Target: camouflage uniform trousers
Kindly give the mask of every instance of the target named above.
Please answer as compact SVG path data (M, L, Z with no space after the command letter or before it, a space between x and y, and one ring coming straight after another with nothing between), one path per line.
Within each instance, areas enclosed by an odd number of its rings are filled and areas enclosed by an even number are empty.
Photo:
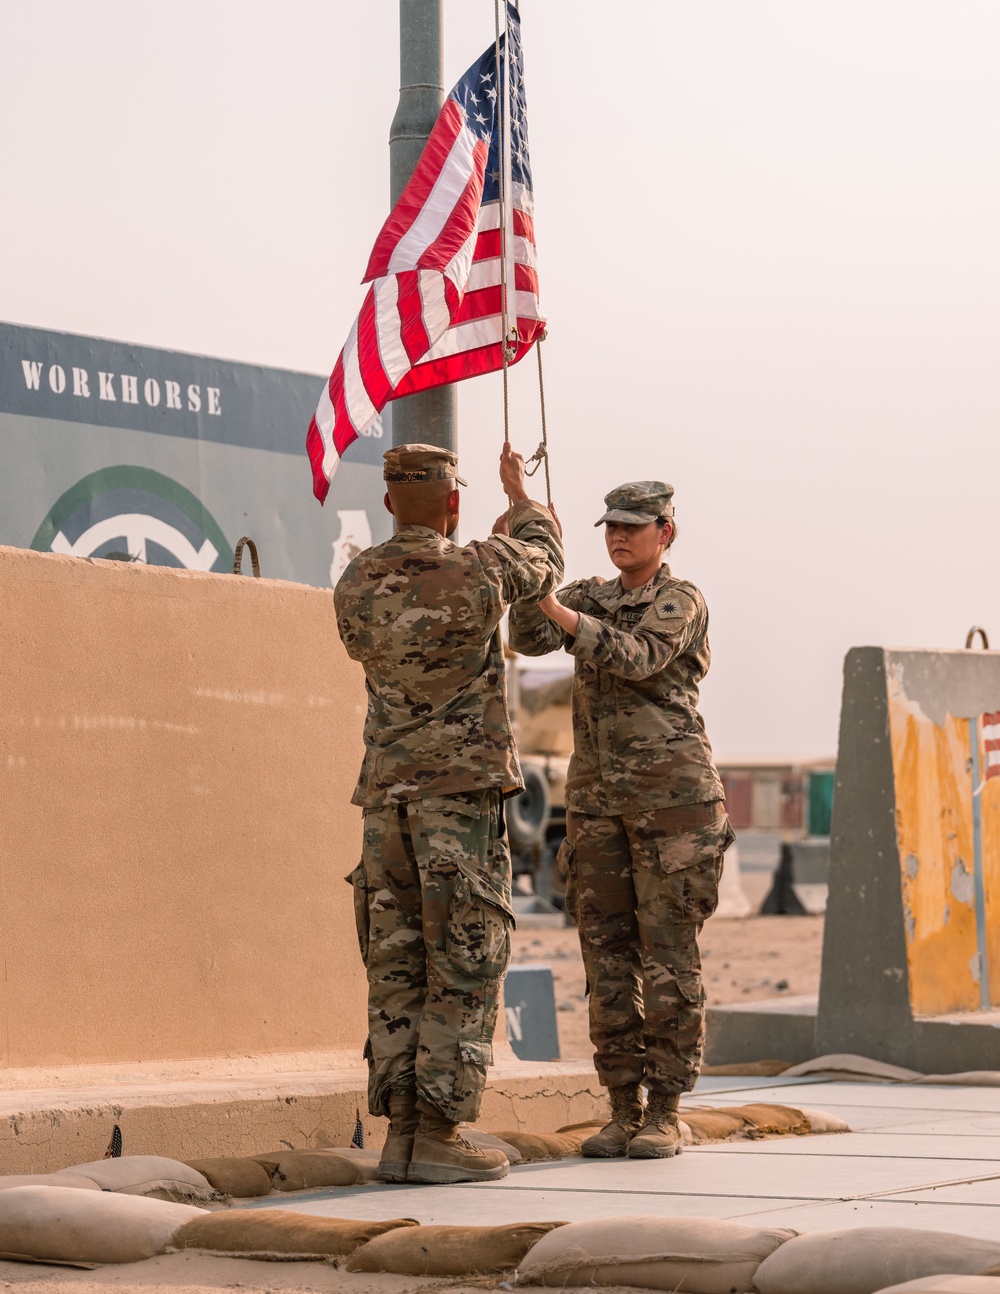
M577 924L590 994L590 1033L599 1080L605 1087L642 1083L654 1092L675 1093L692 1090L699 1074L704 1043L704 992L697 939L705 919L716 910L724 853L734 839L722 801L638 812L634 816L604 817L569 811L567 840L559 858L566 875L566 904Z
M353 884L359 940L369 985L368 1013L369 1111L387 1117L390 1089L416 1086L418 1096L454 1123L477 1119L489 1064L503 978L510 956L511 904L511 862L504 833L502 792L496 788L483 792L425 797L370 810L365 813L362 863L347 879Z

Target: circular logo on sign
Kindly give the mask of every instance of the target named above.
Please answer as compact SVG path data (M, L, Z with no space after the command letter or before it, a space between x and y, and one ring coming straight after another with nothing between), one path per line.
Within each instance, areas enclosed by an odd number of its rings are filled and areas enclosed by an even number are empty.
M233 552L218 524L194 494L167 476L146 468L118 465L89 474L59 498L39 528L30 547L37 551L50 551L78 557L119 557L162 566L219 572L232 571Z

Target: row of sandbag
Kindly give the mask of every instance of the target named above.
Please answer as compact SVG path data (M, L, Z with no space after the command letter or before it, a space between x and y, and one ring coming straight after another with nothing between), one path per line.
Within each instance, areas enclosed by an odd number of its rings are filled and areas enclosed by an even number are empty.
M935 1276L964 1277L970 1294L1000 1293L1000 1243L951 1234L904 1228L861 1228L803 1235L787 1229L754 1227L727 1220L699 1218L629 1217L572 1223L536 1222L493 1227L421 1226L410 1218L373 1222L310 1216L284 1210L249 1208L208 1213L193 1206L128 1195L98 1194L63 1187L31 1186L14 1188L0 1196L0 1256L81 1265L134 1262L168 1252L196 1250L217 1255L274 1260L317 1260L344 1264L348 1271L457 1278L516 1272L517 1283L556 1286L629 1286L688 1294L868 1294ZM967 1283L976 1272L994 1278L976 1289Z
M755 1139L784 1135L806 1135L849 1131L849 1125L827 1112L768 1103L751 1103L738 1106L714 1107L684 1107L681 1112L680 1129L684 1143L697 1145L725 1141ZM599 1121L564 1126L553 1133L540 1134L501 1130L491 1135L505 1148L513 1147L518 1157L510 1162L535 1162L560 1158L579 1153L581 1143L603 1124Z
M286 1192L313 1188L350 1186L374 1179L379 1154L351 1149L283 1150L255 1157L231 1157L182 1161L159 1156L138 1155L104 1159L43 1174L0 1176L0 1191L23 1186L54 1186L152 1197L166 1200L211 1203L230 1198L250 1198L264 1196L274 1191Z
M275 1191L284 1192L353 1186L376 1180L378 1152L346 1147L301 1149L283 1149L261 1155L177 1160L156 1156L125 1156L72 1166L53 1173L0 1177L0 1189L31 1185L52 1185L151 1196L173 1200L212 1201L261 1197ZM680 1129L686 1143L693 1144L782 1135L848 1131L846 1123L822 1112L772 1104L749 1104L735 1107L685 1109ZM512 1164L554 1160L577 1154L584 1139L601 1126L599 1121L564 1126L553 1133L527 1133L509 1129L494 1134L467 1128L464 1134L481 1146L502 1149Z

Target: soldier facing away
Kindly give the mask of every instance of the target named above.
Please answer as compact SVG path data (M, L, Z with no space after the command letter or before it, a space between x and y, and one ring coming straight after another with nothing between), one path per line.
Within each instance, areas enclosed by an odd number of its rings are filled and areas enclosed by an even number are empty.
M352 874L359 939L369 984L369 1111L391 1120L378 1174L381 1181L434 1183L498 1179L510 1170L502 1151L477 1149L457 1133L457 1124L478 1118L491 1053L501 982L510 956L511 866L504 825L503 798L524 788L508 714L500 621L507 607L527 598L536 603L554 591L563 575L562 543L554 515L524 492L524 460L505 446L499 473L511 506L489 539L460 547L452 541L460 509L455 454L436 447L410 443L385 452L386 504L399 526L391 539L361 552L349 565L334 590L338 627L346 649L365 668L368 701L364 760L353 800L364 812L363 861Z
M717 905L724 852L734 840L724 808L723 791L698 709L698 683L708 670L707 607L695 586L674 578L663 559L676 534L671 486L653 480L622 485L605 496L604 526L608 553L620 576L610 584L600 577L578 581L532 606L518 604L510 618L510 645L525 654L540 655L562 646L576 659L573 704L574 749L566 783L567 835L558 860L566 878L566 904L578 926L590 994L590 1031L600 1083L609 1089L612 1121L582 1145L588 1157L666 1158L679 1152L678 1095L693 1088L700 1070L704 1031L704 995L697 935ZM642 1086L650 1093L644 1109Z

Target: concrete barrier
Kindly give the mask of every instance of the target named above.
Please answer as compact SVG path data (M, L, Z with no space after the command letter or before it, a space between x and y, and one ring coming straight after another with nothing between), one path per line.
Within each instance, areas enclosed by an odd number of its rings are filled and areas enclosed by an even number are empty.
M775 1056L798 1061L811 1033L813 1053L853 1052L924 1072L951 1073L966 1069L995 1068L1000 1050L1000 861L1000 776L989 776L983 726L1000 708L1000 652L857 648L846 659L829 871L829 890L818 1006L782 1004L786 1016L762 1003L710 1012L708 1057L713 1064Z

